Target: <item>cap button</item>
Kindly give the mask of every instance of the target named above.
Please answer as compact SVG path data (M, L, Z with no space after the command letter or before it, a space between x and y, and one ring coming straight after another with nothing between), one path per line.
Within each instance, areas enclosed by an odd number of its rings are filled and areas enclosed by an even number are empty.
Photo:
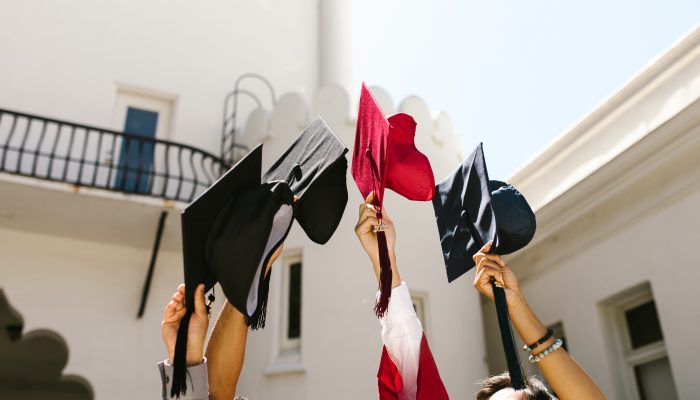
M460 214L459 223L460 228L465 228L467 225L468 216L465 210L462 210Z

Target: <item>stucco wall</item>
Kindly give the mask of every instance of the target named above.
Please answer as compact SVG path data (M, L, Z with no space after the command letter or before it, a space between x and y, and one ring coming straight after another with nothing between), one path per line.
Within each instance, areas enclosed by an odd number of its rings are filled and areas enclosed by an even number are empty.
M166 221L165 246L158 259L146 315L139 321L135 316L150 253L149 234L138 233L139 242L107 243L134 230L154 232L158 202L123 208L109 207L110 201L129 201L128 196L116 195L116 199L91 199L91 193L52 195L50 186L33 191L32 202L42 189L47 207L37 207L32 225L15 220L28 217L24 208L14 216L7 211L3 225L13 227L0 231L1 254L0 279L8 295L25 316L28 330L39 326L54 329L66 339L71 352L66 372L82 375L92 383L98 399L121 398L158 392L158 377L153 363L165 356L159 336L159 322L163 304L181 278L181 256L173 248L178 242L178 220L173 215ZM301 360L305 371L289 374L270 374L265 371L274 366L272 352L280 322L280 274L274 271L267 329L250 334L245 368L238 391L255 399L297 398L302 399L326 398L333 391L335 399L376 397L376 374L381 347L378 322L371 313L376 285L366 257L354 237L355 211L361 199L352 179L348 176L349 207L333 239L325 246L314 245L296 225L286 243L286 252L301 251L303 263L303 292ZM390 192L385 203L398 228L397 252L402 274L412 290L427 294L426 308L430 343L450 395L464 399L476 390L475 381L485 375L484 350L472 344L483 342L478 300L468 277L447 285L431 203L410 202ZM299 94L287 94L271 113L264 146L265 164L269 164L288 146L312 115L319 111L346 145L352 147L355 125L345 91L330 85L317 94L314 108L307 105ZM434 120L426 105L418 98L408 98L397 108L414 116L418 123L416 143L430 158L438 181L459 163L459 147L450 145L458 140L445 114L438 114ZM51 224L65 223L63 212L78 212L71 205L77 195L85 205L96 202L80 224L104 224L116 217L108 212L143 212L147 219L114 225L120 232L99 229L88 241L76 226L61 230ZM373 89L388 114L397 111L387 93ZM3 208L17 207L17 198Z
M167 138L195 145L218 155L224 95L232 89L236 79L243 73L256 72L268 78L279 93L294 91L310 97L318 86L318 0L308 0L291 2L276 0L247 2L218 0L201 4L184 1L99 1L79 0L66 3L43 0L11 0L2 2L0 8L0 107L100 126L113 126L121 131L123 121L114 121L113 116L118 85L127 85L160 94L174 101L171 128ZM264 102L267 94L254 85L248 88L261 92Z
M150 248L137 248L12 230L0 229L0 282L8 298L24 318L25 331L41 328L53 330L64 338L69 348L69 361L63 373L80 375L89 381L97 399L142 398L155 398L158 394L158 374L154 364L165 356L160 336L159 326L165 301L181 279L181 256L177 253L161 252L154 277L150 300L143 319L136 319L143 283L150 255Z
M692 399L700 386L696 378L696 355L700 353L700 341L696 333L700 326L700 310L696 299L698 271L697 248L700 236L693 227L700 223L700 212L696 209L700 201L700 189L696 170L683 179L685 183L674 196L659 203L628 223L600 234L594 232L577 230L566 234L578 237L588 244L574 250L554 249L540 251L536 262L527 265L514 260L513 268L517 275L532 269L538 270L521 281L521 288L529 303L546 325L562 321L570 352L589 373L611 399L625 399L616 359L616 350L611 334L612 322L606 315L604 302L613 296L646 282L650 284L658 312L679 398ZM490 303L483 305L489 347L490 367L496 371L505 369L495 317ZM554 254L559 255L561 250L568 255L553 262ZM617 211L623 215L627 211L622 208ZM654 191L647 195L654 199Z
M264 141L264 164L270 166L315 114L321 114L350 149L354 142L356 104L341 86L319 86L319 5L317 1L287 2L278 0L245 2L216 0L203 6L186 1L55 2L34 0L3 2L0 8L0 107L118 129L123 122L115 117L115 97L120 86L158 95L174 102L168 138L218 153L223 99L239 75L252 71L269 78L279 96L276 107L254 111L239 139L250 146ZM0 284L26 320L25 331L44 326L64 336L71 353L65 372L84 376L93 386L97 399L149 398L158 396L159 386L155 363L165 357L159 330L162 308L182 276L178 218L169 216L144 319L135 319L159 210L167 206L174 215L182 205L152 201L142 205L129 196L107 194L24 179L0 189L12 190L12 201L0 202ZM376 285L367 260L354 236L355 210L361 200L354 183L348 175L349 205L336 234L325 247L311 243L297 226L293 228L285 248L289 252L301 250L303 261L302 356L305 372L270 375L272 343L279 324L279 273L273 271L268 328L250 335L245 368L238 391L255 399L376 398L376 374L381 348L378 323L372 312ZM399 230L397 245L402 276L413 290L427 293L426 306L430 344L449 393L455 398L468 398L476 389L474 382L486 373L478 299L468 276L447 285L431 204L410 202L389 192L385 203ZM402 111L413 115L419 124L415 143L430 157L438 182L461 161L459 138L445 113L434 114L422 100L413 96L396 105L386 92L373 89L386 114ZM333 43L340 42L347 32L337 32ZM68 226L73 214L81 221ZM31 190L19 190L17 185L29 185Z

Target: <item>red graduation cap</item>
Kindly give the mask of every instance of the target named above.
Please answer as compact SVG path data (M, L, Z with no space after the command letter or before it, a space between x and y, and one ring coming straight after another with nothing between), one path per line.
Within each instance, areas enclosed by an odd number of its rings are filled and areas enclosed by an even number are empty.
M363 82L361 93L351 171L354 179L364 199L373 191L375 192L374 204L378 209L380 222L385 188L391 189L410 200L428 201L433 198L435 185L433 173L428 158L417 149L414 142L416 122L409 114L399 113L391 116L387 119L373 96ZM375 313L381 317L386 310L391 292L391 267L384 233L380 229L377 233L380 261L380 297L375 307Z

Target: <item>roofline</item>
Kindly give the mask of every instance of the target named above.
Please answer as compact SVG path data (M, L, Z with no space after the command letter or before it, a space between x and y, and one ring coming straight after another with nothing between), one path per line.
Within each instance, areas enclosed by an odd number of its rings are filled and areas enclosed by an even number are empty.
M607 119L617 117L616 113L624 111L626 103L638 96L637 102L655 94L649 89L652 81L664 79L664 74L679 64L695 49L700 49L700 24L697 24L690 32L675 43L669 49L653 59L651 63L633 77L611 96L602 102L589 114L577 122L569 129L518 169L508 181L513 184L527 195L529 200L531 195L539 197L541 193L528 193L528 188L538 180L546 179L547 172L561 169L561 155L595 139L596 133L591 131ZM545 198L534 198L533 208L538 209L585 178L586 174L556 195ZM604 165L609 159L592 167L588 172L590 174ZM652 131L654 127L649 127L647 134ZM625 150L621 148L618 154Z

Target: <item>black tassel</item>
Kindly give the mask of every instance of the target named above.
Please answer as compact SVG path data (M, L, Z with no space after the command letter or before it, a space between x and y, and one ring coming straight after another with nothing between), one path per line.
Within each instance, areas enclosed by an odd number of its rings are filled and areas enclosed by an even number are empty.
M492 285L502 342L506 358L512 387L516 390L522 390L526 389L526 385L521 365L519 361L517 350L515 343L509 318L509 314L507 308L506 297L504 289L496 286L495 281L492 281Z
M377 231L377 238L380 268L380 296L375 306L374 311L377 317L379 318L383 317L387 310L391 295L392 275L391 261L389 256L386 236L384 231ZM381 214L377 212L377 217L381 220Z
M173 363L173 377L170 396L179 398L181 394L185 395L187 390L186 377L186 363L187 345L189 322L191 317L192 311L188 310L188 311L181 321L179 326L176 340L175 351Z
M249 327L253 330L261 329L265 327L266 317L266 311L268 299L269 291L269 285L271 270L264 279L262 285L262 293L260 293L258 306L255 312L250 317L246 316L246 322Z

